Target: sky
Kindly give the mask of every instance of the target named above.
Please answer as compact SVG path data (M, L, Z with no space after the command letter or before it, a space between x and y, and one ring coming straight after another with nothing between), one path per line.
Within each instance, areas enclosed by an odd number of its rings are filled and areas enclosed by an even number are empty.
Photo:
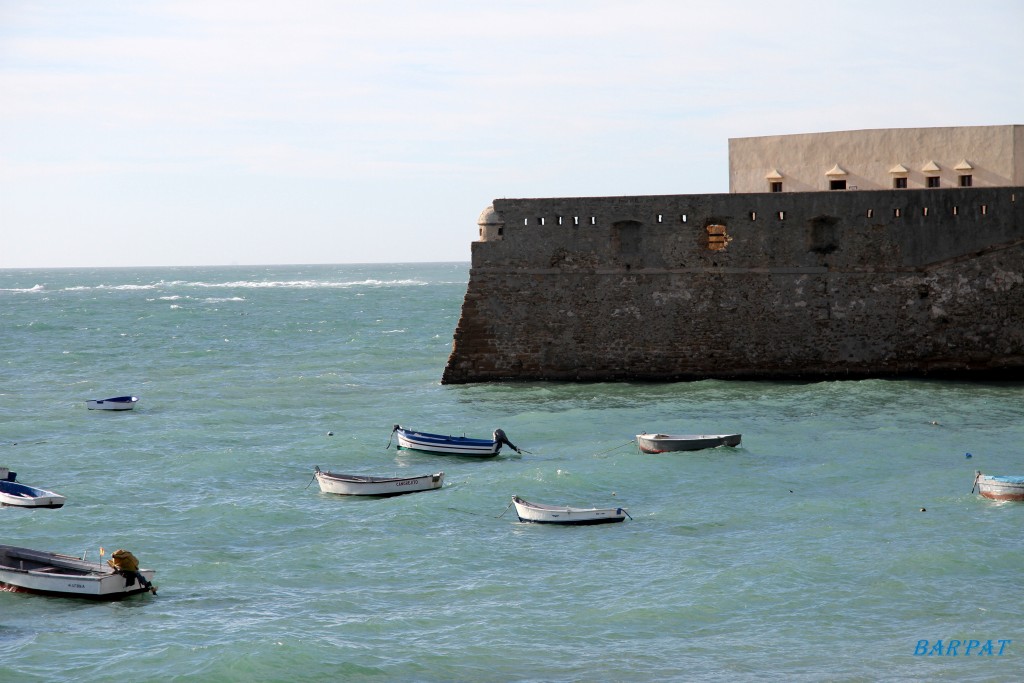
M873 128L1024 124L1024 4L1018 0L807 2L648 0L494 0L0 0L0 268L385 263L469 260L478 215L494 198L712 193L728 192L728 138Z

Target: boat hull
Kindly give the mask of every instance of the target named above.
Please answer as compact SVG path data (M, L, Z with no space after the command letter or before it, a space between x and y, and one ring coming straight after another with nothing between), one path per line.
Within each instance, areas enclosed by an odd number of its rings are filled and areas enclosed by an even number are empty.
M625 508L575 508L567 506L557 506L533 503L514 497L513 501L519 520L523 522L546 524L571 525L590 525L623 522L627 515Z
M133 411L138 400L138 396L116 396L113 398L99 398L85 401L85 407L92 411Z
M638 434L635 439L641 452L652 454L668 452L703 450L723 446L735 447L741 443L741 434L700 435Z
M398 449L415 451L440 455L453 455L473 457L493 457L497 455L501 447L500 443L494 440L481 439L441 435L398 429L396 433L398 437Z
M136 578L129 586L130 579L106 565L82 560L69 556L9 546L0 545L0 590L7 592L19 592L51 596L100 600L117 600L148 591ZM137 570L148 582L152 582L155 572L149 569Z
M138 397L132 396L124 396L98 400L87 400L87 408L90 410L103 410L118 411L133 410L138 400Z
M4 506L30 508L45 508L54 509L62 507L66 501L66 497L62 495L20 483L0 480L0 505Z
M416 477L403 478L375 477L368 476L335 474L317 469L315 475L322 492L340 495L371 496L384 497L438 489L443 486L444 473L440 472Z
M976 482L979 493L982 497L999 501L1007 501L1024 502L1024 477L1010 476L988 476L978 473Z

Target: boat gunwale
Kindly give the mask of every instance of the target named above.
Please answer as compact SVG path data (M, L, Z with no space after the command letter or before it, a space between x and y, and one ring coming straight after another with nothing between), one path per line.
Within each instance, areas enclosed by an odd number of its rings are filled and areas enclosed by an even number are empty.
M327 479L346 483L361 484L374 484L391 483L416 480L441 478L445 475L443 471L424 475L405 477L381 477L369 475L360 475L338 474L323 470L319 470L314 473L318 477L323 477Z
M701 434L673 434L651 433L642 433L635 435L637 439L644 439L648 441L661 441L680 442L700 440L721 439L727 439L731 437L742 437L741 433Z
M494 447L497 442L493 439L485 439L473 437L461 436L455 436L423 432L408 430L402 428L395 430L399 435L399 437L414 442L418 442L428 444L436 442L440 444L445 444L452 443L464 446Z
M513 500L517 505L521 505L528 509L534 509L543 512L587 513L606 512L610 512L617 515L620 510L625 512L626 508L621 507L600 508L598 507L586 508L567 506L558 506L527 501L518 496L513 496Z
M0 591L99 601L113 601L152 590L136 579L131 585L138 587L129 588L128 575L115 569L107 564L89 561L65 554L0 544ZM135 572L151 583L155 576L155 569L140 568ZM62 581L75 584L74 588L89 590L55 590L51 587ZM36 585L22 585L24 581ZM29 563L29 567L24 566L25 561Z

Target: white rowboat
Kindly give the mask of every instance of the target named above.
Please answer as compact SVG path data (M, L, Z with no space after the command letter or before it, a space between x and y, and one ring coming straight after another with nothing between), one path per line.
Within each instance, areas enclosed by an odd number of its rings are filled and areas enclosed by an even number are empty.
M66 503L66 497L60 494L9 480L0 479L0 505L5 506L32 508L60 508Z
M975 483L981 496L994 500L1003 501L1024 501L1024 476L998 476L984 475L979 471L975 471Z
M512 500L520 521L527 522L569 525L583 525L621 522L628 516L628 512L623 508L581 508L541 504L528 502L517 496L513 496Z
M156 590L149 585L155 573L152 569L140 569L136 572L119 571L108 565L87 561L67 555L0 544L0 591L22 592L64 597L74 597L98 600L118 600L134 594ZM138 580L140 574L145 581Z
M443 472L414 477L382 477L358 475L337 474L320 470L318 465L315 469L315 476L322 492L343 495L382 496L393 496L442 488L444 477Z
M636 441L640 451L646 453L660 453L678 451L691 451L726 446L735 447L741 443L741 434L694 435L643 434L636 435Z

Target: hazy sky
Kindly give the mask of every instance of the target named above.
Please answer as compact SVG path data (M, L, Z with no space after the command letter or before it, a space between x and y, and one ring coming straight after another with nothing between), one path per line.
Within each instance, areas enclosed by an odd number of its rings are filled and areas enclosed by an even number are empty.
M864 128L1024 124L1024 4L1018 0L807 2L644 0L620 1L312 0L0 0L0 268L33 267L468 261L478 214L494 198L728 192L728 138Z

